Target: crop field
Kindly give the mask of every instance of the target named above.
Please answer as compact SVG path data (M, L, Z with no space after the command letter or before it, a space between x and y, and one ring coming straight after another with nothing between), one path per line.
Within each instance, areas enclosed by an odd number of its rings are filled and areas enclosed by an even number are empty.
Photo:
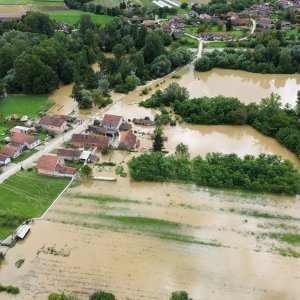
M90 14L91 16L92 21L97 24L104 25L109 23L113 18L113 17L105 15L98 15L90 13L88 13L76 10L66 10L64 11L52 11L46 12L51 18L57 21L65 22L66 23L71 25L75 25L79 20L81 15L84 14Z
M17 228L22 222L29 218L40 216L48 207L51 203L60 193L68 183L68 180L63 178L55 178L38 175L35 170L29 171L24 171L19 172L3 182L0 186L1 201L0 202L0 239L4 238Z
M0 102L0 111L4 116L8 116L14 113L18 114L20 116L27 115L30 117L34 117L40 112L45 111L52 106L53 102L49 100L47 96L39 95L10 95Z

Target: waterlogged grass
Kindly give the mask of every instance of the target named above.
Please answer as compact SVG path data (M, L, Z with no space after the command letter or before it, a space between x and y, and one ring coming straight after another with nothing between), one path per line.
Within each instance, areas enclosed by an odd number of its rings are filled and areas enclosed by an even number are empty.
M291 217L293 216L283 215L273 214L265 212L261 212L256 210L243 210L239 212L241 213L240 214L248 216L251 216L257 218L275 219L288 220L298 220L296 221L300 220L297 218Z
M27 219L40 216L48 207L52 202L61 192L70 181L67 179L42 176L37 174L35 170L29 172L24 170L17 173L6 180L0 185L0 199L1 197L0 206L0 240L5 238L15 230L21 223Z
M288 233L270 233L268 234L267 234L270 238L278 240L282 242L288 243L293 245L295 246L300 245L300 234Z
M141 201L129 199L114 197L115 196L99 195L92 195L74 194L67 194L67 197L80 199L91 200L96 201L102 203L137 203L135 204L141 203Z
M300 258L300 252L297 251L291 248L276 248L275 250L281 255L287 257L289 257Z

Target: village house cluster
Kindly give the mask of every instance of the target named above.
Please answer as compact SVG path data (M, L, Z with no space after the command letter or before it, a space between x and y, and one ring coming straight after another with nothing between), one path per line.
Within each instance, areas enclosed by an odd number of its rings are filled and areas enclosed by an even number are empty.
M7 133L8 136L3 139L5 144L0 148L0 167L7 165L12 162L17 158L23 153L33 149L40 145L41 145L42 141L40 137L40 132L45 132L53 135L62 133L68 129L69 124L74 120L70 117L65 115L53 114L48 114L44 116L38 121L29 119L27 115L20 118L17 114L13 114L7 118L7 121L12 122L12 124L22 124L13 126Z

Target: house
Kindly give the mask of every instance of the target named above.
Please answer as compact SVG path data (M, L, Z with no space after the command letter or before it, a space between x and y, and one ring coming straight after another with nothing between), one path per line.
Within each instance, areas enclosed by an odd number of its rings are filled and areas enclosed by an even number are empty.
M149 119L135 119L134 117L133 122L133 123L137 125L150 126L155 126L155 122Z
M73 133L70 143L73 145L77 147L95 147L100 149L104 147L109 145L109 141L110 141L109 137L105 136L95 135L74 134Z
M118 134L120 127L123 122L123 118L121 116L106 114L105 115L102 121L102 127L108 130L106 134L113 137Z
M67 127L67 120L66 122L65 118L60 118L52 116L45 116L39 121L39 125L41 128L50 132L61 133L65 131Z
M74 118L71 117L67 115L55 114L52 115L53 118L62 119L66 121L67 122L71 122Z
M0 153L4 155L9 157L10 159L14 159L18 157L19 155L20 157L21 151L19 147L15 147L9 144L7 145L6 145L0 149Z
M9 130L9 131L11 134L16 133L21 133L26 134L30 133L31 129L27 127L21 126L16 126Z
M0 153L0 166L6 165L10 163L11 161L11 159L9 157L5 155Z
M213 17L205 13L201 14L200 13L199 18L202 20L206 20L204 21L208 20L211 20L212 18Z
M38 172L39 174L51 176L66 177L74 178L76 175L76 169L71 167L65 166L64 159L60 157L51 155L43 155L38 161L37 166Z
M38 136L30 136L26 134L20 133L14 133L12 137L11 138L11 143L9 143L13 146L21 148L19 149L24 149L26 148L30 150L41 144L41 142Z
M121 140L119 144L119 149L133 150L132 149L139 146L139 141L136 136L135 134L130 131L127 131L121 138Z
M127 131L132 129L132 125L126 122L122 123L120 127L120 131Z
M108 130L104 128L104 127L92 125L88 125L87 130L87 131L97 134L106 135L107 131Z
M156 21L154 20L144 20L143 23L143 25L150 26L155 25Z
M81 150L65 149L58 149L57 154L57 156L62 158L66 160L68 160L75 161L80 160L80 155L81 157L82 152Z
M231 19L233 21L237 19L238 18L238 14L234 12L230 11L232 12L228 12L227 15L227 17Z

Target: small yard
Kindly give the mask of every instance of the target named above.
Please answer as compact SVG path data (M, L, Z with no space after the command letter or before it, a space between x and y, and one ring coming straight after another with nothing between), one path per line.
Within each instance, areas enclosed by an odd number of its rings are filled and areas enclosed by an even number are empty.
M40 112L48 110L53 104L53 102L49 100L47 96L39 95L10 95L4 99L0 101L0 110L1 114L5 116L5 117L15 113L21 116L27 115L32 118L36 116Z
M70 180L63 178L57 178L38 175L34 169L30 172L25 170L19 172L0 184L0 193L1 197L0 206L0 239L4 239L10 234L24 221L29 218L38 217L47 209L54 199L58 196L68 183Z
M109 23L113 20L113 16L101 15L97 15L92 13L84 12L77 10L65 10L61 11L49 11L44 13L47 13L53 20L64 22L70 25L76 25L76 24L79 20L81 15L84 14L88 14L90 15L93 22L97 24L104 25L108 24Z
M30 157L39 151L35 149L30 149L32 150L26 150L23 152L22 152L20 156L15 159L12 160L13 163L18 163L25 160L26 159Z

